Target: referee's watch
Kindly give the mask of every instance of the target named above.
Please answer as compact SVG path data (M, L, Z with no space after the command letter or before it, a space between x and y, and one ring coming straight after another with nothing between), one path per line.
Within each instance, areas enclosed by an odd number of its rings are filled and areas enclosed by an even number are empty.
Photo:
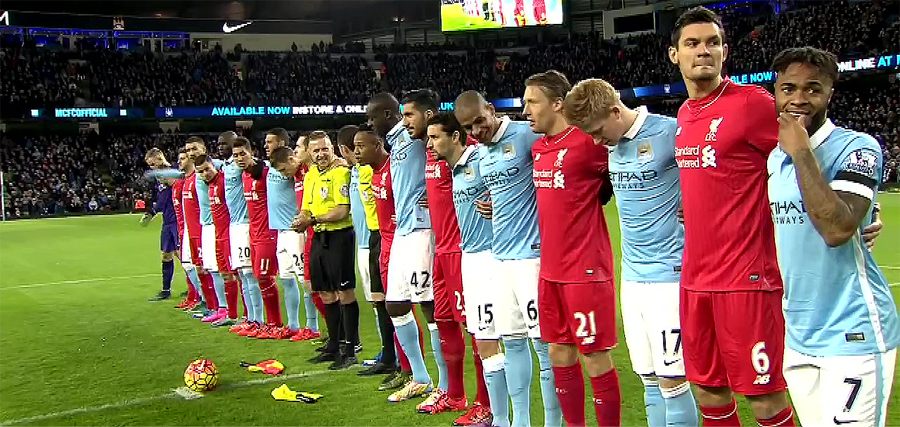
M319 223L317 218L313 215L311 215L310 218L312 225L315 225Z

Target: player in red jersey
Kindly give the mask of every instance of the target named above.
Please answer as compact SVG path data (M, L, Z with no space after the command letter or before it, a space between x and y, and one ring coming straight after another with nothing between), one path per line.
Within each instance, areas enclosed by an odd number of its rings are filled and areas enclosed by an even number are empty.
M355 153L359 163L373 167L372 189L374 193L381 240L381 251L379 259L382 289L372 288L373 302L384 304L390 251L392 246L396 225L395 211L390 172L390 157L385 148L384 138L376 133L381 130L379 126L365 124L360 127L354 138ZM400 370L389 374L379 386L379 391L395 389L406 385L412 377L410 364L394 333L393 324L387 315L387 325L383 325L382 362L389 365L394 358L399 361ZM425 347L420 332L420 346ZM393 337L393 343L386 342Z
M240 288L230 262L230 246L229 235L230 215L226 204L225 187L225 175L218 170L212 163L211 158L204 154L193 158L196 172L209 186L210 207L215 227L215 249L216 265L225 282L225 290L227 306L227 317L211 323L214 327L235 325L238 316L238 303Z
M746 395L759 424L764 427L793 425L793 412L787 400L782 369L785 335L781 303L783 293L781 276L777 264L773 225L767 193L767 157L777 144L778 126L773 98L763 87L738 84L721 76L723 63L729 52L720 18L708 9L697 7L687 11L677 20L668 53L671 61L679 66L690 97L679 109L675 154L680 171L685 232L680 311L683 350L687 379L697 386L697 398L705 426L740 425L733 392Z
M574 126L570 126L563 115L563 101L571 86L566 77L554 70L530 76L525 82L524 110L534 132L546 134L531 147L534 160L533 180L536 189L538 220L541 237L541 261L538 303L542 338L551 344L550 353L560 405L568 425L581 425L585 422L584 409L584 383L578 351L583 355L594 393L595 411L599 425L619 425L621 418L621 395L617 373L612 362L611 351L617 344L616 329L614 269L611 244L602 206L613 195L608 173L608 151L605 146L596 144L591 136Z
M185 242L184 236L186 231L184 212L182 205L183 193L182 193L185 181L184 177L173 180L172 189L172 202L175 210L178 227L179 242ZM177 308L188 310L192 309L202 301L199 278L193 268L189 270L185 270L188 293L185 299ZM183 148L179 150L177 161L179 170L186 174L188 170L193 171L193 163L188 157ZM190 252L190 249L182 246L183 249L178 251L179 260L184 258L182 251Z
M194 317L201 318L213 312L218 310L218 300L214 290L211 276L203 270L203 263L200 252L202 228L200 217L199 201L196 187L197 175L193 166L193 161L188 154L189 168L181 168L185 174L182 192L182 206L184 214L186 234L182 246L182 263L185 270L194 269L198 272L204 304L197 305ZM191 137L187 139L186 144L203 144L203 140L197 137Z
M432 150L426 150L427 158L425 168L426 200L421 201L428 208L435 237L435 251L433 268L434 316L440 339L440 346L446 363L439 377L447 380L447 389L439 387L417 408L419 412L435 414L448 411L466 410L468 406L463 377L465 350L461 324L465 322L461 261L462 257L460 230L453 201L453 179L451 169L445 160L437 160ZM418 91L413 100L402 107L406 127L412 138L423 141L427 140L427 121L438 113L438 98L432 91ZM490 407L485 387L479 386L478 390L482 391L479 401L483 411ZM476 365L481 365L481 360L475 352L474 359ZM483 375L477 375L476 380L483 383Z
M243 336L256 337L264 330L270 330L283 327L281 315L281 303L275 279L278 271L276 256L276 243L277 231L269 228L267 202L267 188L266 179L269 167L253 157L251 144L244 138L238 137L233 144L233 157L237 165L243 170L242 181L250 224L250 239L251 263L254 276L259 280L262 303L266 313L266 324L253 326L238 333Z

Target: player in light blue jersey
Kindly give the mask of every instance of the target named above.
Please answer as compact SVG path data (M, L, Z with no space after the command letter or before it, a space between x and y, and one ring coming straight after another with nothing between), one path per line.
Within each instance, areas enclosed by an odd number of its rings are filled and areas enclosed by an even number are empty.
M226 204L229 214L230 265L236 272L240 280L246 315L244 321L231 328L231 332L237 333L255 324L264 324L262 295L257 278L253 275L250 255L249 216L243 188L243 171L233 158L233 143L238 137L234 131L228 131L220 134L217 143L219 157L225 160L223 168L225 179L224 189L226 198Z
M216 255L216 236L209 196L209 184L201 178L200 174L195 174L197 197L200 210L201 235L200 254L203 269L207 271L212 278L215 292L218 302L219 310L202 318L202 322L214 323L227 320L227 301L225 293L225 279L219 270ZM187 140L184 148L189 158L193 160L208 153L205 143L200 137L192 137ZM220 159L211 159L213 166L220 171L224 164Z
M827 109L839 74L835 55L818 49L806 47L783 50L774 60L776 106L779 113L779 147L772 152L768 160L770 206L773 215L779 264L784 281L784 309L787 340L783 372L802 425L853 425L884 426L900 334L900 323L889 285L862 239L862 228L872 222L872 208L883 166L882 152L877 141L869 135L835 126L827 117Z
M432 380L426 368L422 351L418 343L418 331L412 311L412 304L419 304L429 325L434 323L434 300L431 274L433 265L434 241L428 210L419 205L425 197L425 145L423 141L412 138L404 126L398 101L391 94L379 93L370 100L367 111L369 122L391 148L390 156L392 188L394 196L397 227L390 253L385 297L387 310L392 319L399 342L410 362L412 370L412 381L388 397L389 401L396 402L430 394L433 389Z
M268 334L278 339L289 339L301 333L299 321L301 294L299 282L303 276L303 249L305 245L305 235L294 231L291 227L292 220L299 212L294 177L286 177L273 168L269 168L266 179L269 222L270 229L278 230L276 256L279 267L279 277L283 288L288 324L283 328L277 329ZM268 157L276 148L288 145L290 138L286 130L278 127L267 132L265 139L265 149Z
M679 172L674 154L677 126L676 119L649 113L645 107L631 109L623 104L613 86L601 79L589 79L577 83L566 96L564 107L567 121L594 137L596 143L610 146L609 167L620 222L622 259L621 278L621 308L626 340L633 370L639 375L644 385L645 408L649 426L676 426L699 425L696 403L686 380L681 348L679 309L680 275L685 231L677 216L680 200Z
M531 353L526 341L529 337L539 360L541 388L545 415L544 424L548 426L560 425L562 421L547 344L540 337L537 300L540 265L540 242L538 225L536 192L533 182L533 160L530 149L539 136L532 131L528 123L497 117L493 106L477 91L466 91L455 100L455 116L467 131L479 141L480 171L490 195L490 203L478 202L479 209L491 217L493 235L492 254L494 259L493 312L497 332L502 338L505 349L505 368L508 388L513 408L513 425L530 425L530 390L533 370Z
M446 160L453 170L453 201L461 236L461 267L467 328L474 337L483 366L483 374L491 404L492 426L509 426L509 393L504 369L505 357L500 351L499 337L494 324L492 291L494 280L491 269L494 262L491 248L493 241L491 222L479 213L475 202L485 196L487 189L480 171L480 154L477 146L465 144L467 137L466 132L452 113L441 113L428 121L428 148L432 150L437 160Z

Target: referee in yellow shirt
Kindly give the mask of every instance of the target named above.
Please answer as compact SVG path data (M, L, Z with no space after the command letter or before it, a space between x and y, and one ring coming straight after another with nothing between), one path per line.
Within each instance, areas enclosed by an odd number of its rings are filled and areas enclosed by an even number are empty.
M304 189L300 212L293 224L294 228L302 230L312 225L315 231L310 256L310 273L312 289L319 293L325 305L325 317L329 332L329 339L320 361L333 360L330 370L345 369L357 364L354 348L359 342L359 317L360 311L355 294L356 278L354 261L355 255L355 239L350 212L349 186L350 182L350 169L334 155L332 142L325 132L317 131L309 135L307 141L308 151L314 162L304 179ZM275 151L271 159L273 166L280 170L282 162L287 162L288 171L299 167L300 163L292 153Z

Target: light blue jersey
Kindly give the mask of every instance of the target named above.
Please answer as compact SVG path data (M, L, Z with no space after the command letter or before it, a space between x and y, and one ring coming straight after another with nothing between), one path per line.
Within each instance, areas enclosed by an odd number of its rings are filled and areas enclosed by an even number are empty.
M475 203L487 190L480 172L480 155L477 146L468 146L462 156L453 168L453 200L461 235L461 251L468 253L476 253L491 249L493 240L491 222L479 214L476 209Z
M480 169L484 181L489 191L493 206L492 228L493 232L492 252L495 258L502 260L530 259L539 257L540 242L538 225L536 192L533 182L533 160L531 147L540 136L532 131L528 123L523 121L511 121L508 117L504 117L498 130L493 139L494 145L479 145Z
M390 153L392 187L394 198L397 225L396 230L397 235L407 235L418 229L431 229L430 217L427 208L419 207L419 201L425 197L425 166L426 160L425 145L421 140L413 140L400 122L387 135L387 142L392 147Z
M209 192L209 185L201 178L199 174L195 174L196 184L196 189L198 196L198 204L200 212L200 217L201 225L213 225L213 218L210 205ZM213 166L218 170L222 170L224 163L223 161L216 159L211 159Z
M846 243L837 247L829 247L813 225L806 211L797 182L795 167L790 157L777 147L768 159L770 205L774 221L779 264L784 280L785 295L784 308L788 346L795 351L812 356L837 356L875 354L893 349L900 343L900 324L889 285L861 238L861 230L871 222L871 212L866 216L855 235ZM869 135L837 127L829 120L809 138L824 177L835 191L851 193L874 201L877 184L883 165L882 154L878 143Z
M270 230L289 230L293 219L298 213L296 194L294 187L295 182L293 177L286 177L270 166L266 179L267 191L267 204Z
M371 232L367 225L365 209L363 203L359 190L360 179L359 172L359 165L354 165L350 171L350 197L351 217L356 238L357 247L361 249L365 249L369 248L369 240Z
M645 107L640 107L636 121L621 140L610 152L609 161L610 176L613 184L621 231L622 269L622 279L626 281L660 283L679 283L684 242L684 229L677 219L677 211L680 201L679 170L676 163L674 153L677 124L675 119L648 113Z
M223 169L225 176L225 187L226 203L229 213L231 224L249 224L249 216L247 208L246 200L244 199L242 175L243 171L231 158L225 162Z

